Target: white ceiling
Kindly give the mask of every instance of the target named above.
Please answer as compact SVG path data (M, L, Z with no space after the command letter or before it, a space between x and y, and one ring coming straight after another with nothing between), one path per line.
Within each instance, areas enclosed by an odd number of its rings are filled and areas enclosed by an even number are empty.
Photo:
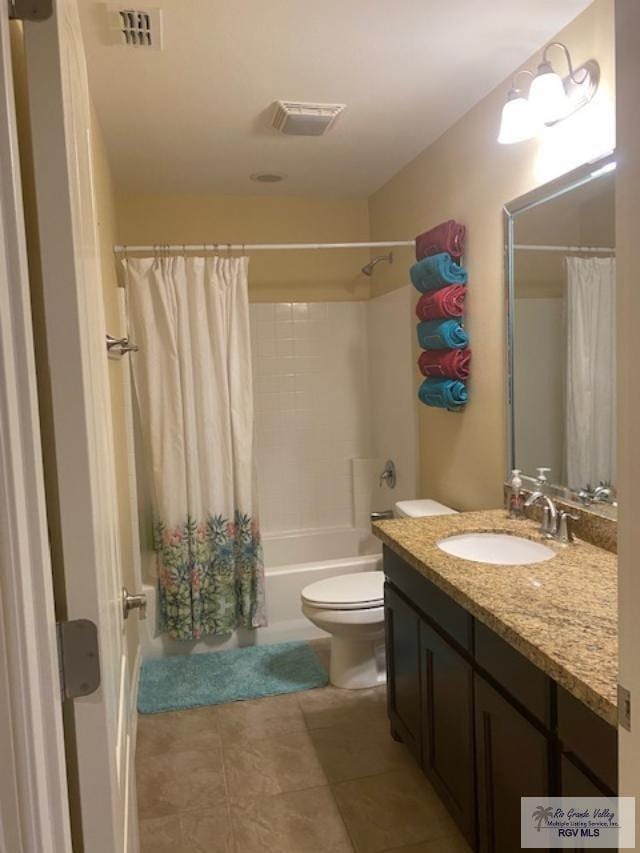
M124 189L155 192L333 194L368 195L382 185L589 4L589 0L343 0L164 0L138 3L134 8L162 7L164 18L164 49L160 51L109 46L103 3L80 0L92 91L118 186ZM347 109L325 138L285 137L269 127L273 103L276 99L347 103ZM287 181L266 187L250 181L248 175L260 171L286 172Z

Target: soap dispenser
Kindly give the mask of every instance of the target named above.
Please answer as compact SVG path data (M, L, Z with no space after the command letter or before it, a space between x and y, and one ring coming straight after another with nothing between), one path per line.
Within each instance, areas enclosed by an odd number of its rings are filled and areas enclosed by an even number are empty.
M521 471L518 469L513 469L510 484L509 514L511 518L517 519L524 517L524 500L521 493L522 483L520 476Z

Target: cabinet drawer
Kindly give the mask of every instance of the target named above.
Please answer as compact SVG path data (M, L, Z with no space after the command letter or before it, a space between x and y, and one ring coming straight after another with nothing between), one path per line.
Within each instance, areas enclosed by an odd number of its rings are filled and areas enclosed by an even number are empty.
M445 593L429 581L390 549L385 546L383 550L385 575L392 584L403 593L408 600L455 641L459 646L468 651L472 650L472 617L466 610L457 604Z
M617 729L609 724L561 687L558 687L557 711L558 717L558 736L562 744L563 752L574 756L598 778L611 793L616 793L618 788Z
M547 728L551 727L551 704L552 682L544 673L490 629L476 620L475 625L475 657L477 664L496 680L509 694Z

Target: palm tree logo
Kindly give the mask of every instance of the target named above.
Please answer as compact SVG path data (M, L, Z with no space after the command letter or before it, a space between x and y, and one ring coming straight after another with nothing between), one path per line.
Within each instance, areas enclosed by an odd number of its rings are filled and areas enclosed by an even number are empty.
M537 831L540 832L543 820L546 824L552 816L553 812L553 808L548 806L548 807L539 806L533 811L532 816L533 820L537 823Z

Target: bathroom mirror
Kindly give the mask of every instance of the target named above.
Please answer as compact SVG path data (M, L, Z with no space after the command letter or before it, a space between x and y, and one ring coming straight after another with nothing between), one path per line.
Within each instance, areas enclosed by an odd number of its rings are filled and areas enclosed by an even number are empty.
M521 469L526 486L534 484L541 467L557 495L608 515L616 515L615 424L615 160L613 155L574 171L505 206L506 268L508 298L507 345L508 360L507 383L509 441L507 477L513 468Z

